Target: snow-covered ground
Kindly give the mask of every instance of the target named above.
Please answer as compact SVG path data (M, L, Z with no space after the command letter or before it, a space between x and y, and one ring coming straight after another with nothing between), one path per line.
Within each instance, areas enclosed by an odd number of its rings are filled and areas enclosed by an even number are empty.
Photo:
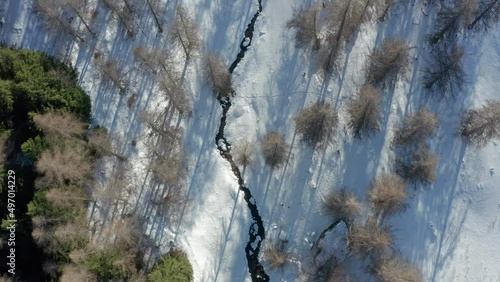
M466 49L465 62L468 83L456 100L440 101L425 98L420 75L429 58L425 37L435 15L419 0L393 10L385 22L379 23L374 19L362 25L353 42L347 45L343 71L325 85L321 76L316 74L310 52L295 47L292 34L284 25L292 18L293 7L310 4L311 0L263 0L263 11L256 23L252 45L232 75L236 94L227 119L226 137L233 146L244 140L258 142L268 130L276 130L284 134L291 147L288 161L283 167L271 170L257 151L253 165L243 170L243 178L254 197L264 222L268 239L276 237L278 232L289 240L288 249L299 262L305 262L311 257L310 245L331 222L320 210L321 199L329 190L347 186L362 200L366 199L367 186L374 176L392 168L394 153L390 147L393 129L404 115L425 105L439 113L440 127L430 146L440 154L437 182L428 190L411 188L411 198L405 212L391 219L398 249L402 255L420 267L427 281L500 281L500 160L500 139L479 150L463 142L458 133L462 110L481 106L486 99L500 99L500 30L498 26L485 35L471 34L459 41ZM92 98L92 115L95 123L107 127L122 140L132 168L129 178L135 190L130 196L135 210L144 221L145 232L159 247L156 254L168 251L171 241L186 250L194 267L195 281L250 281L244 252L251 218L230 166L219 154L214 141L222 110L202 80L199 57L187 65L186 78L193 100L194 111L191 118L179 121L185 132L185 144L189 166L187 183L189 202L178 225L166 222L148 202L152 187L145 172L147 161L144 142L139 141L135 149L129 145L132 139L141 139L145 129L139 122L141 109L157 109L162 100L151 76L133 64L132 48L136 46L159 47L165 42L165 35L158 35L154 21L145 6L140 9L139 32L134 39L125 39L118 21L102 7L92 25L98 32L97 40L67 44L62 36L47 33L39 17L33 14L30 0L1 0L0 17L5 20L0 29L0 40L25 48L43 50L67 60L78 69L82 86ZM361 141L345 133L347 97L352 96L363 82L363 68L370 50L384 39L397 35L408 41L411 47L412 65L407 77L397 82L394 90L384 94L384 120L381 132ZM206 51L218 52L231 63L235 59L246 26L258 8L256 0L188 1L184 3L200 24ZM330 145L314 150L300 143L294 129L294 118L300 110L319 99L323 99L336 107L340 113L340 127ZM101 80L92 61L93 52L100 50L118 60L127 69L128 93L138 93L137 105L128 110L126 96L120 96L117 89ZM273 281L297 281L300 263L290 264L284 272L266 271ZM170 17L175 3L169 2L164 6Z

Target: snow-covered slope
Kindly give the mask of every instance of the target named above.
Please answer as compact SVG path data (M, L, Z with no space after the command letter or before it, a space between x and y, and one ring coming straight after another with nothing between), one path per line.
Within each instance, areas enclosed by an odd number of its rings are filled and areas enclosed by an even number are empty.
M242 175L256 202L266 230L266 239L286 236L294 261L282 272L266 271L272 281L296 281L311 255L310 246L331 223L329 218L321 213L320 201L329 190L347 186L361 199L365 200L368 183L378 174L391 169L395 154L390 147L393 129L404 115L424 105L439 113L440 127L437 135L431 142L431 148L440 154L437 182L429 189L410 190L412 195L405 212L391 219L398 248L405 258L421 267L426 281L500 281L500 177L500 149L498 140L479 150L465 143L457 134L462 110L480 106L487 99L500 99L500 30L497 26L485 35L477 34L460 40L466 51L465 59L467 82L464 92L455 99L443 102L425 98L421 83L421 73L429 58L425 37L430 27L433 13L419 0L397 7L383 24L373 19L362 26L355 38L347 47L342 72L324 84L322 76L317 74L310 52L295 47L292 34L285 26L296 6L307 6L311 1L263 0L263 10L255 25L252 45L232 75L236 96L227 117L225 137L233 146L244 140L258 142L268 130L278 130L291 146L288 162L278 170L266 166L257 148L254 164L242 170ZM185 129L185 144L189 166L187 183L189 201L178 223L166 222L148 201L152 188L147 179L145 145L140 140L134 149L129 144L132 139L141 140L145 130L138 119L141 109L155 109L164 102L158 93L153 78L133 64L132 48L136 46L159 47L165 42L165 35L157 34L154 21L144 6L140 10L139 32L134 39L125 39L117 20L103 10L92 24L98 31L98 39L79 43L70 43L46 31L39 17L32 13L30 0L4 0L0 5L0 17L5 18L0 30L0 40L25 48L44 50L71 62L80 71L80 83L91 96L93 120L120 136L133 171L128 177L135 190L129 195L134 203L131 208L144 220L145 232L156 244L154 255L166 252L172 243L186 250L194 267L196 281L250 281L245 252L251 220L250 214L229 163L221 157L215 143L222 110L202 80L200 57L188 64L186 72L194 108L191 118L178 121ZM362 141L355 139L345 130L347 97L352 96L364 81L363 71L369 51L385 38L399 35L411 45L412 65L407 77L397 82L394 90L384 94L384 120L381 132ZM206 51L218 52L231 63L235 59L246 27L258 8L257 1L229 0L212 1L184 0L184 4L200 23ZM300 110L319 99L332 103L340 113L340 125L332 143L315 151L301 143L294 129L294 118ZM113 86L102 82L92 62L92 56L97 49L119 60L126 68L131 93L138 93L137 105L128 110L126 96L121 96ZM172 15L174 3L166 3L167 14Z

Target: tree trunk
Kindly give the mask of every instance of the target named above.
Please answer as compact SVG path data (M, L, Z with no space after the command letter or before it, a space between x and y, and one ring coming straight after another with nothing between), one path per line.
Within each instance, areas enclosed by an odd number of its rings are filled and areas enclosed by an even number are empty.
M474 26L488 14L496 3L498 3L499 0L493 0L490 5L489 5L476 17L472 23L468 25L468 29L470 30L474 28Z
M146 0L146 2L152 13L155 21L157 25L158 29L159 34L160 33L163 33L163 30L161 26L158 18L154 10L154 9L150 3L150 0Z

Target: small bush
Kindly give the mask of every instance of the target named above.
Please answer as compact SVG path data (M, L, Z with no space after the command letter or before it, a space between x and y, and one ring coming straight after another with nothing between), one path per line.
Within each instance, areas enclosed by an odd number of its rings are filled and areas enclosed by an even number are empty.
M393 239L391 236L389 227L379 227L373 219L369 219L364 225L357 224L353 225L348 235L349 250L354 254L359 256L363 259L369 257L380 258L385 256L392 249Z
M234 151L235 161L238 165L245 167L249 165L253 162L254 147L252 143L248 141L242 141L234 147Z
M359 202L354 194L345 187L338 191L333 191L328 194L323 200L323 209L327 214L336 219L342 219L350 221L361 213L362 206Z
M417 151L410 155L410 157L401 157L401 156L396 159L396 170L401 176L409 181L414 182L421 182L424 184L430 184L435 182L437 177L436 170L437 166L439 162L439 156L429 151L428 146L424 143L420 143L418 147Z
M405 207L404 202L409 196L405 190L405 183L403 179L397 175L393 174L383 174L374 181L371 186L368 196L369 202L373 205L374 213L379 213L384 212L385 215L392 215L392 214L404 211Z
M269 131L264 137L261 144L262 153L267 164L273 167L276 167L280 165L286 160L288 147L289 147L284 140L282 135L275 131Z
M368 135L380 129L381 116L380 97L379 91L371 85L367 84L362 86L357 95L351 102L348 107L348 111L350 116L349 126L354 132L354 136L361 139L364 135Z
M414 282L419 282L424 281L421 274L417 267L412 265L398 256L387 259L383 259L376 261L375 265L372 270L373 274L377 277L378 281L383 282L405 281Z
M471 142L479 147L486 145L490 140L495 138L500 139L500 101L487 100L485 105L481 109L473 110L466 112L462 121L462 125L461 134Z
M333 134L338 122L338 117L337 113L330 104L316 103L311 106L303 109L295 119L297 132L302 135L301 141L311 146L315 146L316 144L326 142L327 138Z
M387 81L391 83L396 79L397 75L405 73L409 67L409 47L405 42L398 38L391 39L387 39L383 41L381 46L376 48L369 57L368 67L366 70L367 83L377 84Z
M422 107L417 113L406 116L402 124L396 129L394 142L392 143L396 146L401 146L413 144L416 144L422 141L426 138L433 136L438 126L437 114L429 111L426 107Z
M183 251L179 250L170 250L167 254L163 256L160 260L153 268L151 272L148 276L148 281L153 282L189 282L193 281L193 270L191 265L186 255Z
M264 260L268 263L268 267L272 270L283 270L286 265L287 265L288 261L290 255L285 249L287 242L287 240L279 240L279 242L272 242L264 251L263 256Z

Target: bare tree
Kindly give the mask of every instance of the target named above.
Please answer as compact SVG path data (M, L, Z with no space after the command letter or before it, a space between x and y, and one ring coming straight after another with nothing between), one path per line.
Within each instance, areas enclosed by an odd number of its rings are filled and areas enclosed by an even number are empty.
M58 147L54 148L53 153L49 150L44 151L36 163L36 170L43 175L49 182L57 185L61 185L68 181L77 184L81 184L91 176L93 167L88 157L88 154L83 146L79 145L72 146L74 147L66 146L64 150Z
M405 189L405 181L397 175L393 174L383 174L376 178L371 185L368 196L369 202L373 205L373 209L376 214L380 214L382 213L386 216L404 211L405 207L404 201L409 197Z
M88 232L86 224L82 220L74 221L59 225L55 229L54 233L54 237L58 242L58 244L63 244L66 246L70 246L70 248L73 248L83 244L88 240Z
M82 137L86 130L86 124L78 119L73 114L69 113L64 113L62 114L53 112L49 112L44 114L37 114L33 116L33 121L37 127L43 131L45 135L50 137L57 136L61 136L67 138L74 137L78 138Z
M302 110L295 119L296 127L297 132L302 135L301 141L309 145L313 146L319 143L327 142L326 141L334 132L338 122L338 115L334 108L329 103L320 103L318 102Z
M249 165L253 162L254 147L252 143L248 141L244 140L235 145L233 151L234 149L233 155L236 163L241 166L245 167Z
M397 146L403 146L407 145L416 144L429 137L433 136L438 126L438 121L436 112L431 112L425 107L421 107L419 111L413 114L406 116L402 123L396 130L394 139L393 144Z
M153 74L157 74L160 68L164 71L168 71L170 64L171 58L171 54L167 50L159 48L153 49L147 49L141 46L138 46L133 49L134 58L138 61L144 66Z
M319 5L313 5L307 9L294 9L293 16L292 20L288 21L286 27L294 30L295 38L296 45L300 47L306 47L312 45L313 50L317 50L321 47L320 32L320 26L319 19L320 9Z
M276 131L271 131L266 133L263 138L261 144L261 149L266 163L272 167L277 167L281 165L286 159L289 146L284 140L282 135Z
M408 5L410 1L406 0L378 0L378 4L380 8L384 9L380 11L377 11L379 21L384 22L391 8L399 4ZM426 3L430 4L428 3L435 0L431 0Z
M414 183L419 181L426 185L435 182L437 177L436 170L437 166L439 162L439 156L429 151L429 150L426 144L422 142L419 145L417 151L413 153L409 156L401 156L397 157L396 162L396 171L404 178Z
M98 281L96 276L91 272L90 272L88 268L82 265L70 264L65 264L62 270L62 275L60 279L61 282L96 282Z
M118 18L123 25L127 32L128 36L133 36L136 34L136 30L134 20L134 11L128 3L129 2L125 1L103 0L104 4L112 11L116 14Z
M172 24L169 36L172 43L175 44L179 44L182 48L185 54L187 61L193 56L195 52L199 51L201 47L201 40L199 32L199 28L194 18L188 13L186 9L183 5L179 4L176 8L175 19Z
M349 103L348 110L350 117L349 126L354 132L354 136L361 139L364 135L368 135L380 129L381 117L381 100L379 90L369 84L365 84L359 90L356 97Z
M393 239L390 233L390 229L388 226L380 227L377 224L374 219L368 219L364 225L354 224L348 234L349 251L359 256L363 259L368 257L379 258L384 257L388 254L392 247Z
M127 248L133 248L138 247L137 241L138 242L141 234L140 229L140 224L136 216L126 217L121 219L114 223L112 234L114 238L114 244Z
M399 38L394 38L390 39L385 39L382 43L382 45L374 49L369 58L368 66L366 70L366 79L368 83L376 84L388 81L389 83L393 83L398 75L406 73L409 68L409 47L406 42Z
M126 86L123 80L124 76L123 70L122 68L115 59L109 58L105 59L99 56L96 61L96 65L98 69L106 80L110 81L114 83L116 87L118 87L121 93L124 93Z
M464 81L465 74L462 63L462 59L464 52L464 48L453 47L450 52L440 51L436 52L431 64L424 72L423 80L425 88L435 92L438 96L445 98L449 92L453 97L455 92L462 90Z
M167 115L167 111L164 110L159 112L143 111L141 114L141 120L151 131L151 135L161 137L161 146L160 150L155 142L148 144L150 151L154 153L155 156L164 152L164 150L174 148L180 148L182 140L183 132L183 127L175 127L170 125L166 123Z
M212 90L212 92L216 98L221 98L230 96L234 91L232 87L231 75L228 70L228 65L222 58L219 54L215 53L209 53L205 55L203 68L203 72L206 80L210 86Z
M486 31L492 27L492 26L500 21L500 0L484 0L478 2L478 7L475 12L472 22L468 25L468 29L476 29Z
M362 207L361 203L357 200L356 196L345 187L339 190L332 191L323 199L322 204L324 212L336 219L343 219L349 222L351 221L361 213Z
M433 45L436 44L446 37L454 37L458 31L465 27L472 18L477 6L478 0L460 0L453 3L456 4L452 7L445 7L438 13L438 17L436 22L434 32L429 35L429 43Z
M60 5L59 0L35 0L34 7L34 11L41 13L44 17L47 28L55 33L66 32L74 38L78 39L82 42L86 41L76 28L72 27L70 23L65 19L61 16L60 9Z
M79 0L57 0L61 7L68 7L70 11L72 11L80 20L84 25L85 27L94 38L96 37L96 34L92 31L85 18L84 11L86 8L88 4L88 2L84 0L85 1ZM53 0L49 0L47 1L51 1Z
M403 259L399 256L395 256L393 257L376 260L371 272L377 277L378 281L383 282L405 281L412 282L420 282L424 281L422 275L417 267L411 264Z
M192 111L190 99L190 95L185 86L184 81L179 73L174 71L172 67L162 76L158 76L157 79L159 86L160 90L165 94L167 99L173 106L182 117L190 116Z
M182 154L178 153L171 153L167 155L160 155L152 162L151 167L154 177L159 181L166 184L171 185L177 185L181 179L185 176L185 165L182 159Z
M465 113L462 122L462 127L461 132L462 136L468 139L472 143L479 147L486 145L491 139L500 138L500 101L489 100L479 109L471 110Z
M114 156L122 161L126 160L126 157L119 153L116 147L120 147L117 140L113 136L109 134L107 129L103 127L97 127L93 128L88 138L88 144L90 149L96 157L107 156Z
M89 199L86 195L75 189L71 189L71 187L66 188L60 187L52 188L47 191L46 195L47 200L55 207L60 208L65 208L65 209L77 206L81 206L85 202L89 200Z

